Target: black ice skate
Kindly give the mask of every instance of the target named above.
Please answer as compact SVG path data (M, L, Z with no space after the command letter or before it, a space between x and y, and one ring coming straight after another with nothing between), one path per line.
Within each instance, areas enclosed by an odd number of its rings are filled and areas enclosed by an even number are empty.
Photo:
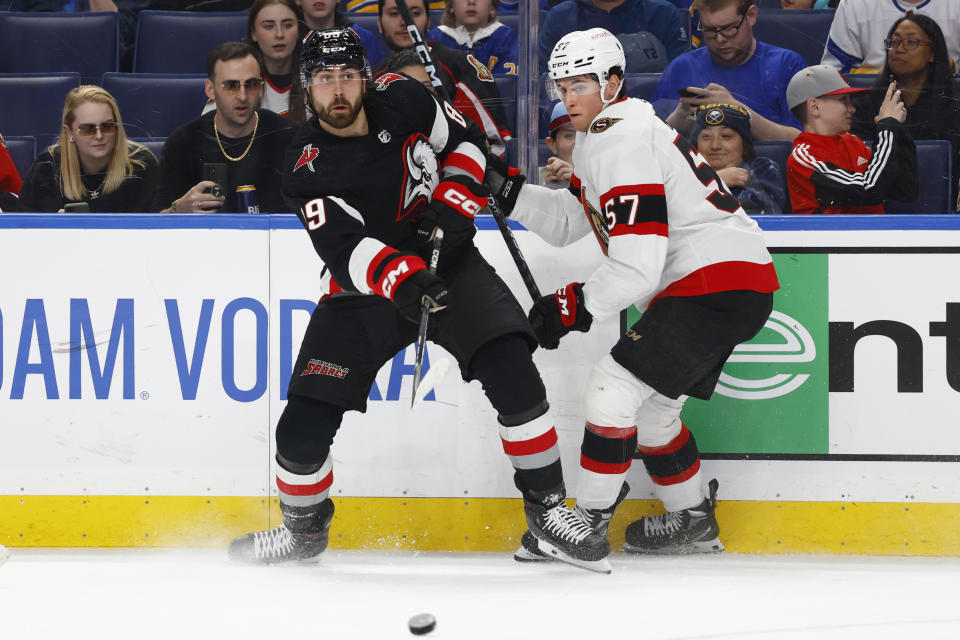
M536 541L538 551L547 556L578 567L603 573L611 573L610 564L606 557L609 553L609 545L605 538L586 525L572 510L567 508L561 496L553 505L534 503L526 499L524 505L530 534Z
M606 539L609 523L615 511L629 492L629 486L625 481L621 488L620 492L613 505L604 509L587 509L578 504L574 507L574 512L589 526L596 532ZM521 537L521 545L514 554L514 559L520 562L534 562L552 560L552 557L543 553L539 550L536 537L528 530Z
M680 555L698 553L721 553L724 548L718 537L719 530L715 515L718 482L715 478L708 483L709 494L699 506L692 508L660 515L643 517L627 526L626 533L625 551L642 554Z
M329 530L334 511L334 503L328 498L318 505L307 507L294 507L281 504L285 524L273 529L246 534L233 540L228 549L229 559L241 562L257 564L269 564L296 561L314 561L327 547Z

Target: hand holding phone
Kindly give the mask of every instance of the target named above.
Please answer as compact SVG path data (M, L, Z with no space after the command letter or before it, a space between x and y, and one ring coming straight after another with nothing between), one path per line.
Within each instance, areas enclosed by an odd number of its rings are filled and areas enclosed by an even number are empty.
M690 98L697 98L702 97L703 94L689 90L689 89L684 87L679 89L678 92L681 97Z

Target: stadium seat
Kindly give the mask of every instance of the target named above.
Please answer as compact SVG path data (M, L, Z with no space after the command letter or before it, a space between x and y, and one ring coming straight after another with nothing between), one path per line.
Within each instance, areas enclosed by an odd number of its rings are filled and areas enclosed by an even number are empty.
M0 130L6 136L36 136L39 149L49 145L60 133L63 108L67 92L80 85L80 73L56 73L54 74L0 74Z
M886 213L894 214L942 214L953 213L955 209L951 201L952 173L952 154L950 142L942 140L917 140L916 144L919 176L919 197L915 202L905 203L889 200L885 202Z
M507 118L508 126L513 133L516 134L517 120L517 76L496 76L495 81L502 100L503 105Z
M164 137L156 137L154 138L130 138L131 141L141 144L146 147L156 156L158 160L162 161L162 156L166 138Z
M365 28L375 34L380 35L378 23L379 14L373 13L371 14L349 14L345 17L351 22Z
M102 86L116 98L129 137L166 137L177 127L200 116L208 99L204 91L206 75L146 74L108 73L103 76Z
M133 71L137 73L161 73L206 74L206 60L210 52L220 43L228 41L238 41L245 38L248 18L246 12L191 12L145 10L139 15L134 55Z
M650 100L658 84L661 74L659 73L626 73L625 78L627 95L630 97L639 98L646 100Z
M755 37L760 41L795 51L802 56L808 65L820 64L834 14L834 10L784 10L765 10L758 17L754 32Z
M753 146L758 157L765 157L771 159L779 166L783 178L782 185L785 194L789 193L787 186L787 176L786 169L787 161L792 150L792 143L787 141L756 141ZM790 206L789 197L786 198L784 213L790 213Z
M37 152L37 141L35 137L31 136L13 136L4 138L4 142L10 154L16 168L21 177L25 177L30 169L35 159Z
M117 13L62 13L0 12L0 73L45 73L78 72L84 82L96 83L103 73L119 70L119 22Z

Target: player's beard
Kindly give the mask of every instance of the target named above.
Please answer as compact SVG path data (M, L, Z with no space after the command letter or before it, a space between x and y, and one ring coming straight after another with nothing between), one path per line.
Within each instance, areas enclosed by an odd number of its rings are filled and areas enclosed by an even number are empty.
M318 111L318 118L330 126L336 129L343 129L352 125L356 119L361 108L362 108L364 94L362 91L352 104L345 99L341 97L336 98L333 102ZM332 109L337 106L346 106L348 111L336 113Z

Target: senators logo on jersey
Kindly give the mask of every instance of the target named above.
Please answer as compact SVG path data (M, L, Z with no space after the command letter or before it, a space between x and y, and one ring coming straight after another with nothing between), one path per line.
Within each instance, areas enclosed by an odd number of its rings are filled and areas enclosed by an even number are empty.
M590 133L598 134L607 130L623 118L615 118L605 117L597 120L593 123L589 129Z
M303 147L302 153L294 168L294 172L306 165L311 172L315 173L315 169L313 165L313 161L316 160L319 155L319 150L311 144L308 144Z
M482 81L490 82L494 82L494 78L489 68L481 62L475 58L472 54L468 54L467 59L476 70L478 79Z
M434 151L425 135L419 133L409 137L404 144L402 153L405 166L402 195L397 220L401 220L426 205L439 182L439 165Z

